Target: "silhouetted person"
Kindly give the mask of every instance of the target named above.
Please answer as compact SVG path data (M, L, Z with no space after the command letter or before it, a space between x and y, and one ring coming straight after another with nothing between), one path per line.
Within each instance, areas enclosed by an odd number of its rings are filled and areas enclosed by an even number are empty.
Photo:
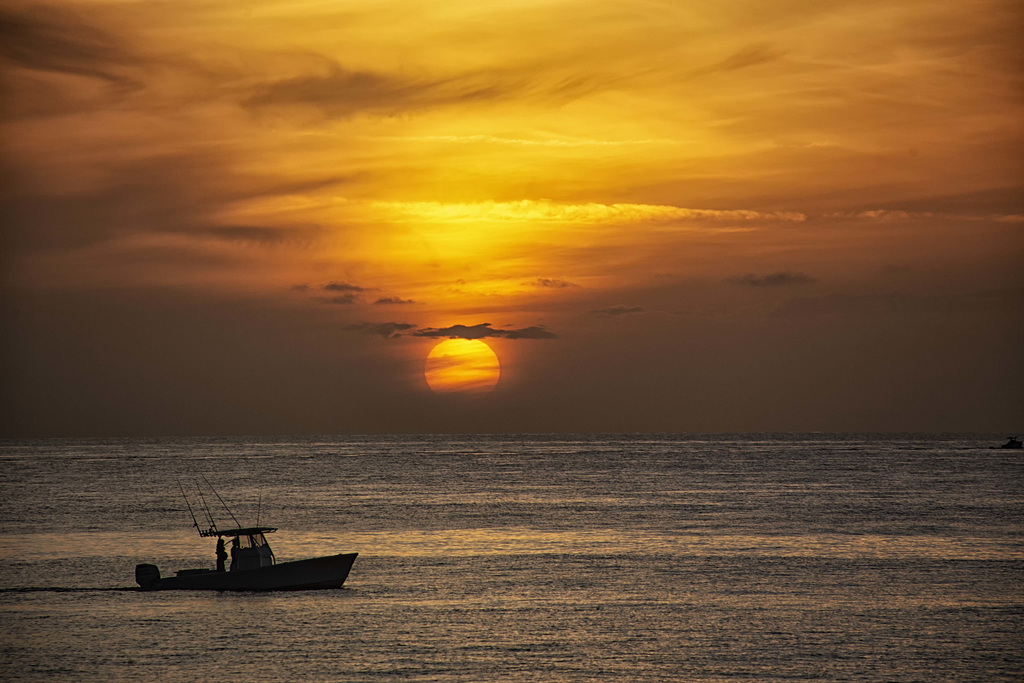
M239 548L239 541L237 537L233 537L232 544L230 552L231 558L230 570L235 571L237 567L237 555Z
M225 549L225 544L223 538L218 538L216 547L217 569L218 572L225 572L225 563L228 555Z

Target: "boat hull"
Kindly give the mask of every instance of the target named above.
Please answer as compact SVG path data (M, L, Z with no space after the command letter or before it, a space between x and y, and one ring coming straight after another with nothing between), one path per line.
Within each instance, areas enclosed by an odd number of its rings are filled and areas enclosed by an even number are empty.
M159 572L151 565L139 565L136 570L136 578L142 590L205 590L228 591L284 591L340 588L347 577L358 553L345 553L335 555L281 563L249 570L222 572L207 570L182 572L175 576L159 577ZM144 567L151 568L151 573L139 570Z

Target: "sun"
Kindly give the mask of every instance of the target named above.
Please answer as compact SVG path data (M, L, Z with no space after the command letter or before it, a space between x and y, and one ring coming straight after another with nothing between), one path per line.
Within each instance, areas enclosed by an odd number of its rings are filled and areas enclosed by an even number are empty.
M432 391L439 394L485 394L494 389L500 377L500 364L497 356L487 344L479 340L449 339L434 346L426 360L424 372L425 380Z

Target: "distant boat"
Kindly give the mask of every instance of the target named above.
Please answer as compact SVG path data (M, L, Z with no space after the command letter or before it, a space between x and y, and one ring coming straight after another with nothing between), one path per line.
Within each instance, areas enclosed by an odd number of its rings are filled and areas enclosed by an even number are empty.
M287 562L277 563L264 535L277 530L271 527L252 527L216 531L214 536L231 538L233 561L226 571L205 568L179 570L173 576L161 577L158 567L152 564L137 564L135 571L136 580L142 590L206 590L229 591L273 591L341 588L349 573L358 553L346 553Z
M1022 449L1022 440L1015 437L1009 437L1008 442L998 447L1004 449Z
M219 531L201 489L196 486L197 507L209 522L206 530L200 527L189 499L179 481L179 487L201 537L217 537L217 569L187 569L176 571L175 576L161 577L159 569L155 564L137 564L134 577L142 590L280 591L341 588L349 573L358 553L346 553L278 563L264 534L278 531L275 527L259 526L258 517L256 526L242 527L213 487L203 478L210 490L220 501L238 527ZM228 558L224 538L231 539L230 566L225 566Z

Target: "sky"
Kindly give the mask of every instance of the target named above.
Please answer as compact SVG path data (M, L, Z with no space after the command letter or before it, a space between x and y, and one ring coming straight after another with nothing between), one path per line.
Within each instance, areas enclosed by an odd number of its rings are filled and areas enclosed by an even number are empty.
M1024 430L1024 57L1018 46L1024 8L1017 0L690 1L598 0L417 1L407 0L24 0L0 3L0 184L2 437L412 433L911 431L1019 432ZM435 346L451 338L480 340L497 354L501 376L489 391L432 391L423 374Z

